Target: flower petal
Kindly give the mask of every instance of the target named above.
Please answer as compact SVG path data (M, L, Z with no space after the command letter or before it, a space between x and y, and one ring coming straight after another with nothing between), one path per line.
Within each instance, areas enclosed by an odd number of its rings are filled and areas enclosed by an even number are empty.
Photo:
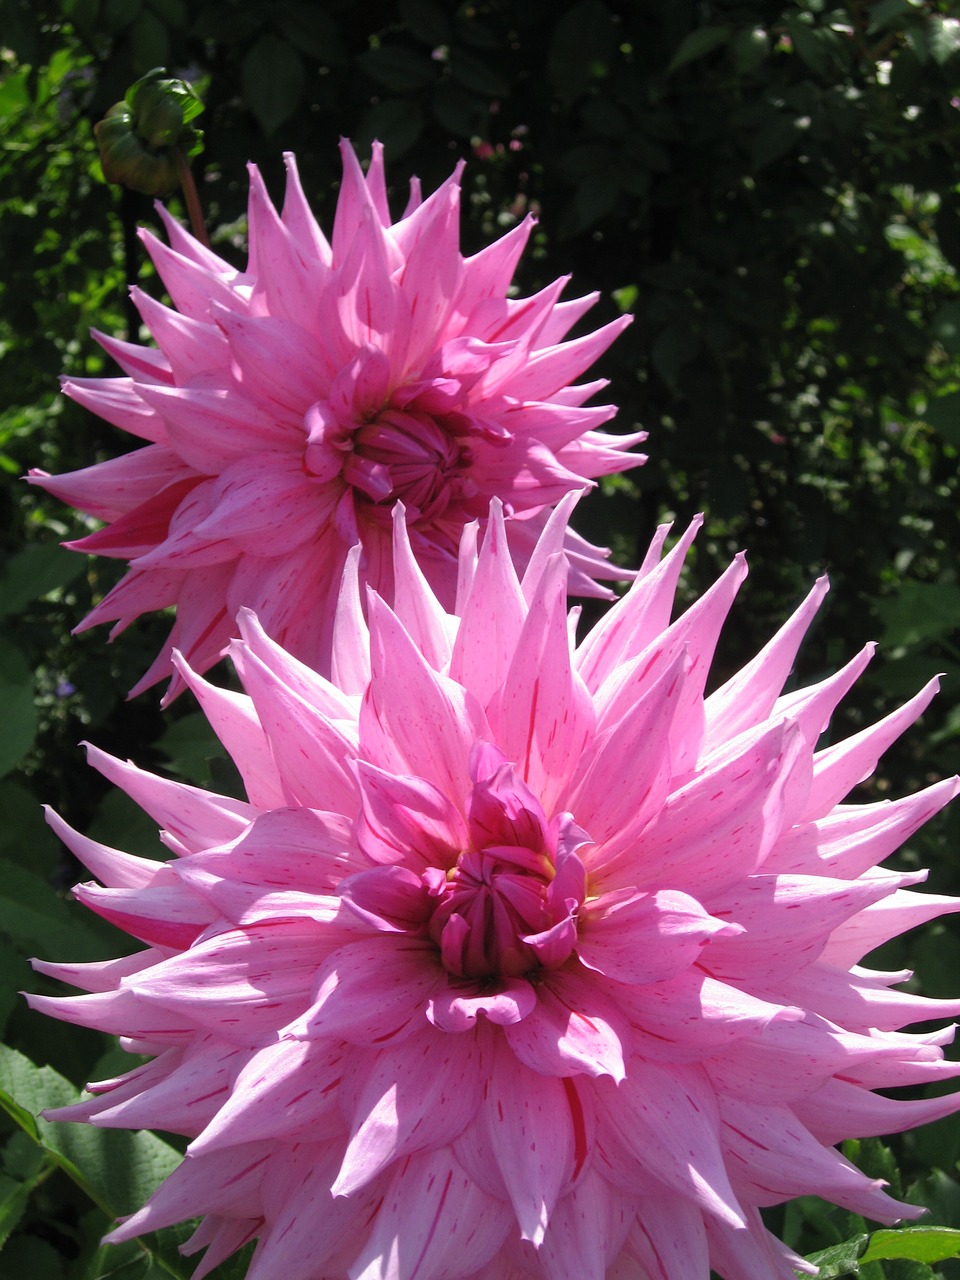
M302 1016L286 1028L284 1034L296 1039L343 1038L354 1044L376 1048L407 1037L421 1024L428 1000L446 981L431 947L426 942L384 932L372 938L363 938L339 948L317 969L314 1001Z

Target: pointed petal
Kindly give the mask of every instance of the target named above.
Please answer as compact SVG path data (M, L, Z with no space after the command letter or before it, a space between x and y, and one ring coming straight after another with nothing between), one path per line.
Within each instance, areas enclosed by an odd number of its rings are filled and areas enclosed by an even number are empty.
M622 878L641 887L669 884L703 898L740 882L745 875L755 871L782 830L784 793L793 765L803 744L796 727L776 723L737 757L700 775L668 797L659 814L643 833L643 866L638 877L635 858L629 858L630 872L622 861L604 868L604 885L613 888Z
M57 476L50 476L36 470L31 471L29 479L62 501L105 521L111 521L142 506L158 493L181 481L190 478L187 467L174 450L162 445L149 445L143 448L80 470Z
M442 1276L471 1276L493 1257L511 1226L509 1213L505 1205L488 1196L464 1173L448 1150L442 1150L408 1157L398 1164L366 1243L349 1273L350 1280L438 1280Z
M435 671L425 660L394 613L378 597L372 594L369 601L371 680L363 700L360 716L360 736L364 757L380 767L399 774L411 773L433 784L447 797L465 796L470 786L468 763L474 741L491 736L482 712L474 699L460 685Z
M522 778L539 797L546 812L552 812L593 731L595 722L591 700L579 676L572 668L566 616L566 567L562 556L556 556L549 573L541 579L536 598L529 611L508 674L500 692L491 707L491 720L497 741L508 758L517 766Z
M738 934L740 930L731 930L726 921L708 913L694 897L676 890L661 890L651 893L641 892L625 897L615 895L590 901L582 914L578 938L578 956L588 968L617 982L645 984L671 978L695 963L707 941L730 932Z
M327 1042L320 1045L289 1040L281 1040L258 1049L247 1061L232 1083L228 1098L220 1100L217 1110L201 1133L190 1146L190 1154L196 1155L260 1139L276 1142L293 1137L321 1140L329 1127L331 1137L342 1133L343 1123L338 1104L339 1090L353 1058L348 1046Z
M450 676L470 690L482 706L487 707L505 679L519 639L526 610L507 543L501 502L493 500L471 589L466 601L458 608L460 619L450 663Z
M113 849L75 831L50 806L43 806L47 824L86 868L104 884L116 888L140 889L169 879L173 873L162 862L138 857Z
M814 777L804 821L823 816L857 784L872 773L884 751L920 716L939 689L939 680L934 678L911 700L879 722L835 745L818 752L814 759Z
M704 751L707 755L712 748L734 737L743 730L759 723L768 717L788 677L801 642L829 587L827 577L820 577L801 605L760 652L735 675L706 699L705 708L707 723Z
M105 1238L111 1243L120 1243L144 1233L194 1217L200 1212L214 1212L220 1208L236 1213L242 1206L252 1209L251 1216L257 1216L259 1186L269 1166L271 1152L270 1143L260 1142L202 1156L188 1157L167 1177L143 1208L125 1219Z
M709 1254L702 1211L684 1195L665 1192L644 1197L643 1211L639 1213L628 1243L629 1252L639 1260L650 1280L705 1280L709 1273Z
M356 765L363 809L358 824L357 840L364 854L376 864L401 864L422 872L431 867L453 867L459 854L468 845L469 837L464 818L437 787L417 777L396 777L360 760Z
M572 1174L574 1155L574 1138L570 1111L562 1081L539 1075L520 1063L509 1048L497 1045L484 1111L488 1138L512 1203L522 1238L539 1245L542 1241L562 1187Z
M373 1048L404 1039L423 1025L427 1000L446 981L432 945L397 934L381 933L372 938L358 940L338 949L319 968L315 978L316 996L310 1008L283 1033L293 1038L306 1039L333 1037Z
M195 943L190 949L123 980L123 989L147 1007L158 1004L163 1012L183 1016L196 1026L214 1031L229 1043L255 1045L284 1026L308 1006L315 974L339 940L339 935L331 938L314 922L282 921L231 930Z
M744 1225L743 1211L730 1184L724 1163L719 1134L720 1120L715 1097L705 1076L695 1066L676 1064L668 1068L633 1057L626 1078L617 1086L602 1080L597 1082L597 1101L609 1124L631 1155L669 1187L684 1194L706 1212L733 1226Z
M309 207L303 192L294 155L286 151L283 156L287 175L284 201L281 216L283 222L290 232L293 240L300 246L305 255L316 259L325 265L329 265L332 252Z
M881 1180L871 1180L834 1150L825 1147L808 1132L789 1108L768 1106L733 1098L724 1098L721 1104L723 1119L723 1138L728 1169L732 1178L743 1190L744 1197L756 1205L778 1203L799 1193L799 1188L818 1187L818 1193L833 1202L871 1219L889 1222L903 1216L900 1205L883 1194Z
M448 616L442 608L415 558L411 549L402 503L397 502L393 511L393 552L395 581L393 607L399 619L427 661L438 671L446 670L450 660L451 640Z
M586 1174L574 1190L560 1199L551 1216L549 1227L538 1253L547 1274L554 1280L606 1280L609 1265L621 1248L637 1211L634 1198L606 1181L591 1169ZM645 1202L642 1215L646 1217L649 1211Z
M227 842L244 832L258 812L246 803L146 773L129 762L122 762L91 745L87 746L88 761L108 779L123 790L167 831L184 851L194 852Z
M267 810L282 807L285 802L279 775L262 728L248 696L212 685L195 673L179 653L172 654L173 665L196 698L204 715L240 772L250 803L259 809Z
M162 417L141 395L142 383L134 383L131 378L99 379L70 378L62 380L61 389L65 395L113 425L139 438L165 445L169 444L167 428Z
M478 1111L486 1070L478 1037L446 1035L427 1025L396 1048L383 1049L358 1076L352 1076L349 1087L352 1118L350 1138L339 1174L331 1189L334 1195L351 1195L395 1161L418 1152L434 1150L453 1142Z
M335 611L331 665L332 681L347 694L362 694L370 680L370 661L369 634L362 608L359 586L359 562L362 548L357 544L348 552L344 565Z
M357 790L349 765L356 748L334 722L286 682L284 672L278 672L249 649L243 656L242 677L268 741L285 797L290 805L333 810L349 804Z
M607 1075L618 1082L623 1079L631 1039L628 1024L617 1006L589 976L566 970L560 970L545 977L537 992L537 1005L525 1019L504 1028L504 1038L520 1061L544 1076L566 1077L583 1074L592 1077Z
M791 1109L803 1125L823 1144L831 1146L852 1136L862 1137L881 1136L915 1128L953 1114L960 1106L960 1094L955 1093L937 1097L908 1099L894 1099L874 1093L852 1082L840 1079L830 1079L816 1092L791 1104Z
M290 1148L264 1188L264 1211L271 1228L262 1234L247 1273L247 1280L312 1280L318 1273L344 1277L350 1261L356 1254L358 1241L366 1237L383 1192L383 1185L353 1197L333 1197L328 1189L337 1168L339 1143L306 1143Z

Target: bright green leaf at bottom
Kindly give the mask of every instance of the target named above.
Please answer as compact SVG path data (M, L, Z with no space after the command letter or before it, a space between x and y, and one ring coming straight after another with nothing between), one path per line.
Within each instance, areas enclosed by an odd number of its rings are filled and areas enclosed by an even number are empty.
M90 1198L111 1221L139 1207L180 1162L179 1153L152 1133L97 1129L88 1125L47 1122L38 1113L44 1109L62 1106L78 1100L78 1089L49 1066L39 1067L12 1048L0 1045L0 1106ZM184 1276L184 1265L175 1255L167 1258L165 1248L163 1256L156 1255L153 1262L162 1269L161 1275Z
M885 1259L906 1259L928 1263L937 1262L960 1256L960 1230L945 1227L929 1226L918 1226L892 1230L877 1230L870 1238L869 1244L860 1261L867 1262Z
M819 1272L817 1280L836 1280L840 1277L857 1274L861 1257L868 1245L870 1236L863 1234L808 1256L808 1260L818 1266Z

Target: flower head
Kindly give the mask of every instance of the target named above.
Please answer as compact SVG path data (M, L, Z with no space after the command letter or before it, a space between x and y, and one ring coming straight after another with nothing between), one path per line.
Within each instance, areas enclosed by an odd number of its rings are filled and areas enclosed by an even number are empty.
M645 434L613 437L597 429L614 414L613 406L584 406L603 380L570 386L629 322L625 316L580 339L563 340L597 295L559 302L566 278L525 299L509 297L510 280L534 223L530 217L475 256L464 258L459 249L459 169L423 202L415 182L405 214L391 223L379 143L365 177L350 146L342 145L344 175L330 243L307 207L291 155L283 213L277 215L256 169L251 167L248 266L240 273L200 244L161 209L171 244L143 232L143 240L175 307L165 307L135 287L132 295L158 350L97 335L127 377L65 380L66 394L149 445L125 456L56 478L35 470L33 480L108 526L68 546L128 561L129 570L77 629L114 621L114 635L142 613L176 604L178 616L168 641L134 693L171 674L170 655L177 647L199 672L211 667L234 632L238 608L253 607L265 629L294 655L324 671L330 661L333 610L346 553L358 540L363 547L360 574L388 601L391 597L390 522L394 505L403 501L414 553L445 607L454 605L459 538L465 522L484 518L493 495L505 504L512 555L524 566L551 507L585 481L637 465L644 456L625 452ZM573 591L609 595L594 579L627 576L606 562L606 553L569 533Z
M960 1013L960 1000L926 1000L858 963L878 943L960 905L957 900L910 891L923 873L897 874L876 865L957 792L957 778L892 803L841 803L932 697L933 685L879 723L821 750L816 740L870 656L869 648L820 685L782 694L800 641L827 588L822 580L760 654L707 697L704 691L716 639L746 569L740 558L690 610L669 623L675 585L696 525L664 556L662 527L629 593L576 645L567 611L564 498L518 578L496 503L477 555L475 525L465 531L457 612L446 612L417 566L402 518L394 518L394 607L373 592L360 609L357 550L349 556L337 609L330 680L288 656L246 611L232 651L246 694L222 691L179 665L246 781L247 801L211 795L94 752L93 762L160 822L173 859L159 864L109 849L52 821L101 883L78 886L80 900L145 943L146 950L104 965L37 965L89 994L32 999L53 1016L118 1034L150 1063L91 1087L92 1097L55 1115L106 1126L155 1126L191 1137L186 1158L143 1208L112 1232L117 1241L202 1213L187 1253L206 1247L198 1278L247 1240L259 1237L248 1280L523 1280L594 1280L640 1274L655 1280L794 1278L795 1259L764 1231L758 1208L813 1191L880 1222L914 1215L832 1149L838 1139L895 1131L953 1111L960 1096L896 1101L871 1090L941 1080L960 1072L940 1051L950 1032L901 1032L906 1024Z

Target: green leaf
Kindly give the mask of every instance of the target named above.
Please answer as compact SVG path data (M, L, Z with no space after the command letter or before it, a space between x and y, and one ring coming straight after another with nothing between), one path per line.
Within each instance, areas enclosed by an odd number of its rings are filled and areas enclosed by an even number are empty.
M867 35L874 35L886 30L900 25L904 18L911 14L916 14L917 6L909 0L881 0L869 9L869 21L867 27Z
M416 38L433 47L449 44L451 37L450 21L442 6L431 0L400 0L399 6L401 18L408 29Z
M7 72L0 84L0 122L14 122L19 115L26 110L30 102L30 95L28 85L28 68L24 67L17 72Z
M338 66L345 62L346 56L339 30L332 17L316 4L308 3L292 3L283 5L276 18L278 29L294 48L325 65Z
M566 12L555 24L547 61L547 69L555 92L564 102L571 103L589 91L596 82L606 76L616 48L616 31L609 8L599 0L582 0Z
M152 1133L102 1129L87 1125L48 1122L38 1115L42 1110L67 1105L77 1100L78 1090L49 1066L39 1067L9 1046L0 1046L0 1106L111 1220L137 1209L181 1162L180 1154ZM170 1275L185 1277L185 1265L165 1252L154 1259Z
M949 636L960 624L960 587L950 583L932 583L906 579L901 583L896 595L878 603L878 612L885 625L883 640L884 645L909 648Z
M500 98L510 95L510 82L500 69L490 61L476 55L466 53L461 50L456 50L451 54L450 67L452 79L467 90L481 95L486 98Z
M151 0L151 7L166 25L175 29L182 29L188 25L188 12L185 0Z
M224 7L222 3L210 3L201 8L191 22L191 33L194 38L231 44L245 43L264 27L268 11L263 7L250 5L243 8L231 3L228 27L224 21Z
M195 783L206 784L210 781L208 763L213 757L224 757L225 751L203 712L193 712L175 721L158 740L157 745L168 756L168 769L179 777Z
M60 863L60 846L58 840L44 820L42 809L35 796L21 783L12 779L0 781L0 811L3 815L3 821L0 825L0 858L7 858L18 864L22 862L24 846L29 847L31 867L37 873L46 875L54 872Z
M244 57L241 68L241 78L245 100L266 134L270 135L294 114L301 100L306 80L302 59L287 41L271 33L261 35Z
M705 56L728 42L731 34L730 28L725 25L708 25L690 32L680 43L667 67L666 74L670 75L679 68Z
M780 113L770 116L756 131L750 145L751 156L754 167L758 169L784 156L795 144L798 138L798 129L794 118Z
M832 75L834 66L842 61L844 47L842 38L828 27L816 27L796 19L790 19L787 23L787 28L797 54L808 67L818 76L826 78Z
M22 1280L26 1277L48 1280L63 1280L64 1275L62 1255L47 1242L35 1236L20 1235L9 1242L0 1258L0 1280Z
M20 993L28 976L24 967L24 956L4 941L0 941L0 1036L3 1031L11 1014L21 1001Z
M59 1167L63 1168L80 1186L87 1190L82 1176L49 1133L53 1128L52 1124L38 1117L41 1110L66 1105L76 1101L79 1095L76 1087L49 1067L38 1067L23 1055L3 1044L0 1048L0 1106L29 1137L51 1155ZM88 1190L91 1200L95 1196Z
M931 400L923 414L923 419L944 439L951 444L960 447L960 392L954 392Z
M33 675L21 653L10 641L0 638L0 725L4 726L0 738L0 777L17 766L33 745L37 730L37 720L33 691Z
M13 1178L7 1174L0 1174L0 1250L8 1242L10 1235L22 1217L32 1195L54 1168L54 1162L45 1160L39 1148L33 1146L36 1155L32 1170L26 1178ZM12 1136L17 1139L24 1137L22 1130Z
M18 1129L10 1135L3 1149L0 1159L4 1173L17 1181L24 1181L32 1177L45 1166L46 1159L43 1153L23 1130Z
M673 321L666 326L657 337L652 346L650 356L653 366L668 385L675 386L680 372L684 366L694 359L700 349L700 340L698 335L692 328L689 321L685 319Z
M418 103L390 97L370 109L364 116L356 133L356 139L361 146L368 146L375 139L380 139L388 154L395 158L401 155L419 139L424 126L424 115Z
M861 1259L863 1263L886 1259L906 1259L926 1263L938 1262L950 1258L960 1257L960 1230L944 1227L926 1226L903 1227L896 1230L882 1229L873 1233L868 1246Z
M615 205L621 189L619 175L614 171L597 172L579 184L574 196L574 205L577 221L577 230L585 229L593 225L611 211Z
M936 239L942 253L954 268L960 267L960 201L955 193L951 193L949 197L943 197L935 218Z
M960 49L960 22L957 18L934 15L928 21L928 45L931 57L938 65L942 65L955 55Z
M960 354L960 301L952 301L942 305L935 314L931 326L932 335L944 348L947 352L953 355Z
M141 9L141 0L104 0L101 12L101 21L107 30L114 33L127 28L138 16Z
M86 564L84 557L71 553L54 542L31 543L9 559L0 578L0 617L18 613L28 604L59 588L65 587L84 572Z
M97 812L86 833L90 838L137 855L158 860L166 860L171 854L160 844L156 822L129 797L118 789L114 789L105 796L98 807Z
M0 931L22 948L26 954L38 954L43 958L49 958L52 948L68 950L73 960L93 960L102 958L104 946L101 922L95 917L82 913L55 892L46 881L21 863L4 861L2 865L3 892L0 896ZM20 975L20 986L28 976L25 969Z
M741 75L749 75L759 70L769 53L770 41L765 28L757 26L738 30L730 42L736 72Z
M152 12L145 10L139 14L131 29L131 47L134 69L138 72L145 71L154 66L167 63L169 56L169 39L166 25Z
M862 1234L842 1243L809 1255L807 1260L815 1264L819 1269L817 1280L834 1280L838 1277L857 1274L859 1269L859 1261L869 1243L869 1235Z
M604 136L618 142L632 132L631 117L617 104L604 97L597 97L585 103L582 110L582 119L591 129Z
M486 115L487 103L450 81L446 81L438 86L432 100L432 113L441 126L454 136L469 139L477 131L479 118Z
M362 69L374 80L392 90L400 92L424 88L437 78L438 66L429 56L419 51L395 45L385 45L365 51L357 60Z

